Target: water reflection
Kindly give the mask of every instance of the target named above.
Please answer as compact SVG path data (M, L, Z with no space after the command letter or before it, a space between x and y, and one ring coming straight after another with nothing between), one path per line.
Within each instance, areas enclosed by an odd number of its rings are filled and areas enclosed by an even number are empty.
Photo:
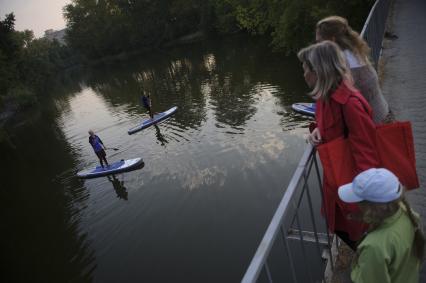
M51 106L44 110L40 121L18 131L17 149L13 155L0 150L10 168L8 180L1 189L10 218L5 224L13 229L14 244L24 246L11 262L20 267L28 265L18 263L21 257L29 258L30 274L38 272L55 282L72 281L121 282L234 282L240 279L278 203L304 148L303 133L308 121L290 112L291 102L306 101L303 78L297 58L288 58L270 52L266 41L235 37L219 41L204 42L167 51L110 62L106 61L88 68L69 73L52 97ZM91 127L104 141L120 149L108 155L112 161L142 157L146 163L144 169L113 176L82 181L75 179L73 173L94 163L93 152L87 142L87 131ZM160 112L177 105L179 109L168 121L129 136L126 131L148 116L139 103L140 89L151 93L155 110ZM57 261L43 268L37 261L45 262L52 258ZM49 270L65 270L63 275L50 275ZM27 243L28 232L38 236ZM65 248L53 250L51 243ZM26 179L19 175L24 171L27 175ZM14 254L10 247L6 254Z
M295 58L280 58L280 54L271 54L268 45L263 43L247 44L246 39L241 41L237 40L225 41L220 44L209 41L208 46L211 51L196 46L186 53L179 49L164 54L151 56L147 58L135 58L122 62L103 63L82 73L84 85L91 88L94 92L102 95L112 107L125 107L125 111L131 115L146 114L139 104L138 96L142 90L152 94L152 102L156 111L161 112L175 105L183 110L176 117L177 121L176 125L185 129L199 129L207 120L207 114L208 104L212 105L211 109L218 122L217 126L231 128L230 132L241 133L247 121L253 117L257 110L255 105L260 98L259 89L266 85L272 88L273 95L277 97L281 104L288 110L291 103L298 101L309 101L308 97L299 96L306 92L300 67ZM300 117L295 117L291 110L281 113L287 119L301 121ZM285 62L288 66L280 66L280 61ZM295 76L299 71L301 76ZM263 61L267 64L258 64ZM298 96L298 100L293 99Z
M119 199L128 200L128 194L127 190L124 186L124 182L122 179L121 181L114 175L111 175L107 176L107 178L112 184L115 191Z
M154 125L156 132L156 137L158 141L159 141L162 146L165 146L168 142L164 135L162 134L158 125Z
M32 119L29 124L21 124L12 132L15 148L11 148L6 144L0 144L0 155L4 165L0 171L1 216L3 231L7 231L7 236L3 232L3 238L7 237L7 244L2 244L2 282L91 282L96 265L94 252L87 238L87 232L80 228L82 211L87 204L88 195L82 185L81 181L74 177L78 154L72 151L61 130L55 123L56 118L60 114L53 103L46 101L38 115L29 115Z

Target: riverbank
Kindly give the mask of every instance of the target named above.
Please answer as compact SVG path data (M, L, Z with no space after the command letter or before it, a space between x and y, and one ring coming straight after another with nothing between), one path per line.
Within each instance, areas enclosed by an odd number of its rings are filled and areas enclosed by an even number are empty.
M3 104L0 108L0 144L3 143L12 148L16 148L13 139L13 135L10 134L14 128L25 125L29 123L34 119L36 114L38 116L40 112L39 109L40 106L38 100L34 100L33 102L29 103L23 103L18 100L9 100Z
M209 38L203 31L197 31L197 32L186 35L179 38L175 40L169 42L159 47L153 47L139 48L135 50L128 51L113 55L102 57L102 58L85 61L81 66L88 66L93 67L102 64L111 63L115 61L121 60L125 60L131 57L138 56L143 56L148 55L153 52L163 51L178 46L191 44L205 40ZM220 38L226 37L225 35Z
M15 121L19 120L20 113L26 111L32 106L36 105L36 101L32 102L33 103L28 103L23 100L22 101L17 98L6 98L8 99L3 98L0 104L0 143L6 142L10 145L13 144L10 139L7 129L7 127L11 125Z

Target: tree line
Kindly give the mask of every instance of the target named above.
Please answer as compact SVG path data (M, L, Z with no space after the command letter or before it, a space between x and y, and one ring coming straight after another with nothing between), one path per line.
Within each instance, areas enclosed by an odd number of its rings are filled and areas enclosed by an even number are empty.
M270 35L272 44L276 49L291 52L312 40L315 23L321 18L334 14L340 15L348 18L352 26L360 28L375 0L331 0L327 1L319 0L155 0L75 0L64 7L64 14L67 20L67 41L73 49L77 50L89 58L96 58L124 52L131 50L148 50L162 46L183 36L198 32L206 35L213 34L226 34L238 32L247 32L254 35Z
M57 73L69 64L69 58L72 58L71 50L65 46L61 46L57 41L51 41L44 38L36 39L32 31L28 30L22 31L15 31L15 17L13 13L5 15L4 20L0 21L0 110L7 104L16 111L23 107L34 104L37 99L37 95L43 93L48 90L50 81L53 75Z

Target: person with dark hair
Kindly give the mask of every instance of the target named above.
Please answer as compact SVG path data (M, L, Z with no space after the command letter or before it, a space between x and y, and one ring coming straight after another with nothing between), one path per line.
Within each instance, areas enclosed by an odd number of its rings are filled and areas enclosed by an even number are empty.
M101 166L104 167L103 161L105 162L106 166L110 167L109 166L108 161L107 162L105 150L106 148L103 143L101 139L92 131L94 130L89 130L89 142L91 145L96 154L99 159Z
M424 256L425 238L421 228L418 215L414 213L403 195L403 188L398 179L391 171L383 168L372 168L359 174L354 178L353 182L340 187L338 193L341 200L348 203L358 203L363 221L369 224L369 228L366 234L358 246L352 267L351 278L353 282L393 282L410 283L419 282L419 268Z
M148 112L151 119L153 119L154 118L152 110L152 104L151 100L150 95L148 92L146 95L146 93L142 91L141 99L141 103Z

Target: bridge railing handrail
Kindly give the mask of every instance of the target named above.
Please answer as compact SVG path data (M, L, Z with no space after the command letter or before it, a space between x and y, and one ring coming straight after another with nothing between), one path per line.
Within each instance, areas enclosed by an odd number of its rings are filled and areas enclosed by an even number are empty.
M252 280L258 277L270 251L279 232L284 217L288 211L290 202L294 193L302 179L304 173L305 173L308 162L312 157L315 152L314 148L310 145L308 145L304 152L295 172L292 177L285 193L265 233L260 245L257 250L248 269L247 270L242 282L256 282Z
M381 53L382 48L382 44L385 33L386 25L386 21L388 14L390 4L391 0L377 0L372 7L368 16L365 22L362 30L360 34L367 42L371 50L371 58L373 66L377 67Z

